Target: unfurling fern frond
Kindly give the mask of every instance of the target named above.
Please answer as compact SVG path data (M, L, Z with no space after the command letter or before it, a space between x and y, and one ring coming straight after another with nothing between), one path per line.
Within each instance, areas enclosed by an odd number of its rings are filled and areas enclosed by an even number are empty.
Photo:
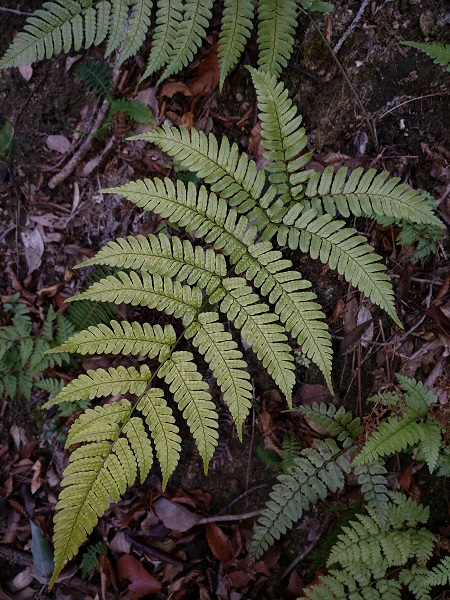
M271 499L267 504L258 520L254 533L251 549L252 554L257 558L261 556L266 549L277 540L301 518L302 514L320 499L325 499L329 492L334 492L344 487L345 483L344 473L349 472L349 461L334 441L330 439L322 442L316 440L315 447L303 450L298 458L294 459L294 464L289 470L287 474L283 474L278 477L279 483L275 485L270 495Z
M359 417L354 418L352 414L344 409L342 405L338 410L334 404L319 403L314 403L311 405L306 405L297 407L292 411L299 412L307 419L319 425L321 434L335 438L342 443L344 448L348 448L352 445L354 441L364 430Z
M222 18L222 25L219 37L219 43L218 56L220 67L220 88L222 88L225 78L229 71L234 67L243 51L247 40L250 36L252 28L252 21L254 14L254 5L253 0L225 0Z
M421 43L410 41L400 42L404 45L413 47L425 53L428 57L432 59L434 63L447 68L447 71L450 71L450 44L445 44L436 42L432 43Z

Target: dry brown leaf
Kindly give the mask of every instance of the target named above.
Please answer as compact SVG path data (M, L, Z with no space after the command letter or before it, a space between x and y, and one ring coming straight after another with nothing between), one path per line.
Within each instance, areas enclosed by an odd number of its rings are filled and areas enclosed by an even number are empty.
M220 72L218 62L217 52L218 44L215 44L211 49L206 58L201 62L194 80L190 83L189 87L194 97L208 95L218 86L220 79Z
M33 473L32 480L30 485L31 493L34 494L41 487L43 480L41 476L41 470L42 466L40 461L38 459L34 464L32 468Z
M161 590L162 584L146 570L140 562L130 554L120 556L116 563L118 578L122 580L126 579L132 582L128 585L128 589L138 594L144 595L157 593Z
M184 96L191 97L193 96L191 89L185 84L181 82L171 82L164 85L160 93L162 97L163 96L171 98L177 93L182 93Z
M46 140L46 144L48 148L52 151L58 152L60 154L65 154L69 151L71 147L71 143L65 136L61 135L49 135Z
M214 523L206 523L206 536L210 548L215 557L225 566L230 562L233 556L233 549L230 540L219 526Z
M180 504L175 504L163 497L162 497L154 502L153 507L156 513L163 523L168 529L183 532L187 531L196 525L200 517Z

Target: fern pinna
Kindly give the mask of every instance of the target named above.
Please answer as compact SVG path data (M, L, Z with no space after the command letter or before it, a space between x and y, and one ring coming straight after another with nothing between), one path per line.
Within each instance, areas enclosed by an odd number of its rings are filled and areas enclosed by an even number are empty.
M151 17L153 0L56 0L51 2L46 2L27 19L24 30L17 35L0 62L0 68L6 68L27 64L64 52L77 51L83 46L87 48L106 42L106 57L121 46L119 64L138 53L152 26ZM298 10L305 11L328 12L334 8L330 3L318 0L261 0L257 3L253 0L224 0L218 52L221 87L226 76L239 60L253 27L252 21L255 17L255 5L258 5L258 28L259 66L278 75L291 56L294 44ZM143 79L165 67L164 78L177 73L190 62L205 39L215 4L214 0L157 0L151 50Z
M313 201L347 201L350 211L362 204L368 212L391 213L423 222L440 223L421 195L383 173L354 171L348 178L346 169L317 178L313 172L302 170L309 156L296 156L306 144L305 131L284 87L267 73L250 70L257 91L265 152L270 162L267 172L259 171L253 161L225 138L219 143L214 136L193 130L163 127L138 137L160 147L205 183L200 186L163 179L137 181L103 192L119 194L143 209L160 215L191 234L192 241L162 234L123 238L110 242L83 266L98 264L115 268L117 273L103 278L73 299L145 306L180 319L183 329L178 338L173 327L114 321L81 331L59 347L57 351L138 355L158 360L159 366L151 372L144 362L140 368L120 366L89 371L75 379L45 406L126 393L127 397L89 410L72 425L66 447L77 444L64 475L55 523L55 579L109 505L110 495L116 501L138 474L143 482L152 464L154 447L165 486L179 459L181 439L171 408L157 382L164 381L189 427L207 469L218 440L217 413L207 384L198 370L193 353L182 349L183 338L206 360L240 433L251 406L252 388L246 362L232 334L225 328L224 319L235 326L290 403L295 380L294 358L289 339L300 345L304 354L319 367L331 389L331 342L324 316L309 283L269 240L275 239L306 251L335 268L397 321L392 288L381 261L364 239L342 222L314 209ZM349 459L341 455L338 470L329 471L327 458L316 479L315 496L322 498L325 490L342 487ZM300 457L314 468L320 455L332 458L340 451L333 440ZM336 413L338 440L343 443L358 430L358 421L349 422Z

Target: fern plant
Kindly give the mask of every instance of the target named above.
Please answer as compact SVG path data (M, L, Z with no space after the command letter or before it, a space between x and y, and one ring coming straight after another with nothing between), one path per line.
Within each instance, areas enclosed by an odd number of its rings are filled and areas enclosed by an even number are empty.
M427 566L432 556L437 537L421 525L426 524L429 517L429 509L398 492L390 492L386 527L383 531L372 508L367 508L367 514L357 515L357 520L345 527L337 542L330 551L327 567L335 565L339 567L330 570L329 575L321 576L320 583L307 589L304 597L310 600L374 600L401 600L403 584L420 600L431 600L432 587L447 585L450 581L450 556L443 557L432 569ZM394 567L396 576L391 577L390 572Z
M368 510L377 523L380 532L384 532L388 526L390 505L384 457L407 449L413 445L417 445L417 459L426 462L430 472L436 472L440 476L447 476L450 460L450 452L442 437L444 430L430 410L439 399L421 383L416 380L396 375L404 391L403 397L393 393L388 396L388 405L397 411L385 422L381 423L359 452L359 441L364 429L359 418L354 418L351 412L324 403L301 406L293 410L301 413L326 440L315 443L315 448L302 450L299 458L294 459L294 467L288 469L286 475L280 475L255 529L251 551L257 559L276 540L289 529L319 500L324 500L330 492L344 487L345 481L342 475L339 488L335 487L336 473L342 472L347 473L353 468Z
M432 43L422 43L410 41L405 41L401 43L406 46L414 47L424 53L430 58L432 59L434 63L446 68L450 72L450 44L445 44L436 42Z
M152 0L57 0L46 2L27 21L23 31L18 34L0 61L0 69L31 63L60 53L98 45L106 41L106 57L121 46L119 64L138 53L151 27ZM258 7L258 25L259 66L279 75L291 56L294 42L298 9L305 11L329 12L333 8L330 3L319 0L277 0L225 0L223 4L222 25L219 37L219 58L221 87L227 74L237 62L250 35L256 6ZM165 67L164 78L177 73L190 62L205 38L212 15L215 0L170 0L158 0L156 4L156 15L152 40L152 47L143 79Z
M117 113L122 112L124 116L138 123L148 124L154 122L154 118L151 109L135 99L131 100L124 98L113 98L114 91L112 84L112 71L109 66L102 62L89 59L78 69L78 74L88 89L109 100L110 106L104 123L99 131L103 133L113 128L113 118Z
M239 436L251 406L252 388L245 359L232 334L224 328L223 317L235 326L290 403L295 380L295 366L288 335L301 346L304 354L319 367L331 389L331 341L324 317L311 286L271 242L273 237L295 249L299 248L335 268L399 323L393 304L393 290L380 259L360 235L330 214L319 214L311 203L347 200L349 208L405 217L422 222L441 224L421 195L382 172L355 170L348 178L346 169L320 175L302 170L309 157L297 155L307 144L305 131L283 85L268 73L250 70L258 94L263 142L270 163L267 172L258 171L254 162L234 144L194 130L163 127L137 138L156 144L205 183L199 186L163 179L137 181L104 192L121 195L143 209L159 214L207 245L160 234L112 240L82 266L98 264L118 269L116 274L105 277L71 300L85 299L146 307L181 320L181 334L172 327L125 321L89 327L71 337L54 351L87 354L139 355L159 361L152 372L147 364L92 370L72 381L46 406L125 393L127 398L87 410L71 427L66 446L77 444L64 475L55 523L55 579L109 505L110 496L116 501L139 475L143 482L153 462L153 447L160 464L164 487L179 460L181 440L171 407L157 381L164 381L190 429L206 469L218 440L217 412L206 382L196 366L193 350L203 356L235 421ZM313 467L324 454L314 493L321 498L325 490L341 487L349 459L341 454L336 468L327 465L340 451L333 440L301 457ZM342 420L339 426L353 434L359 423ZM181 349L185 339L191 347Z
M33 388L38 388L55 395L62 389L61 380L54 378L41 376L50 367L59 366L70 361L69 353L57 352L49 356L45 355L47 350L63 342L74 333L74 326L60 313L56 314L51 306L49 310L40 334L36 336L33 332L32 323L28 308L23 303L19 302L19 294L15 294L9 301L1 305L6 317L5 325L0 328L0 396L6 393L9 398L13 399L17 396L21 396L30 401Z

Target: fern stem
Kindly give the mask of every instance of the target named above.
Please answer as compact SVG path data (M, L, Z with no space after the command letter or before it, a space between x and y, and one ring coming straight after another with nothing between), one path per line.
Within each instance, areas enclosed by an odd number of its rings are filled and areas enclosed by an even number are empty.
M311 23L321 37L331 54L333 59L337 65L355 98L363 114L363 116L369 129L375 149L378 151L379 147L375 130L366 109L361 100L345 69L333 50L331 46L319 27L309 13L300 7L300 10L307 15Z

